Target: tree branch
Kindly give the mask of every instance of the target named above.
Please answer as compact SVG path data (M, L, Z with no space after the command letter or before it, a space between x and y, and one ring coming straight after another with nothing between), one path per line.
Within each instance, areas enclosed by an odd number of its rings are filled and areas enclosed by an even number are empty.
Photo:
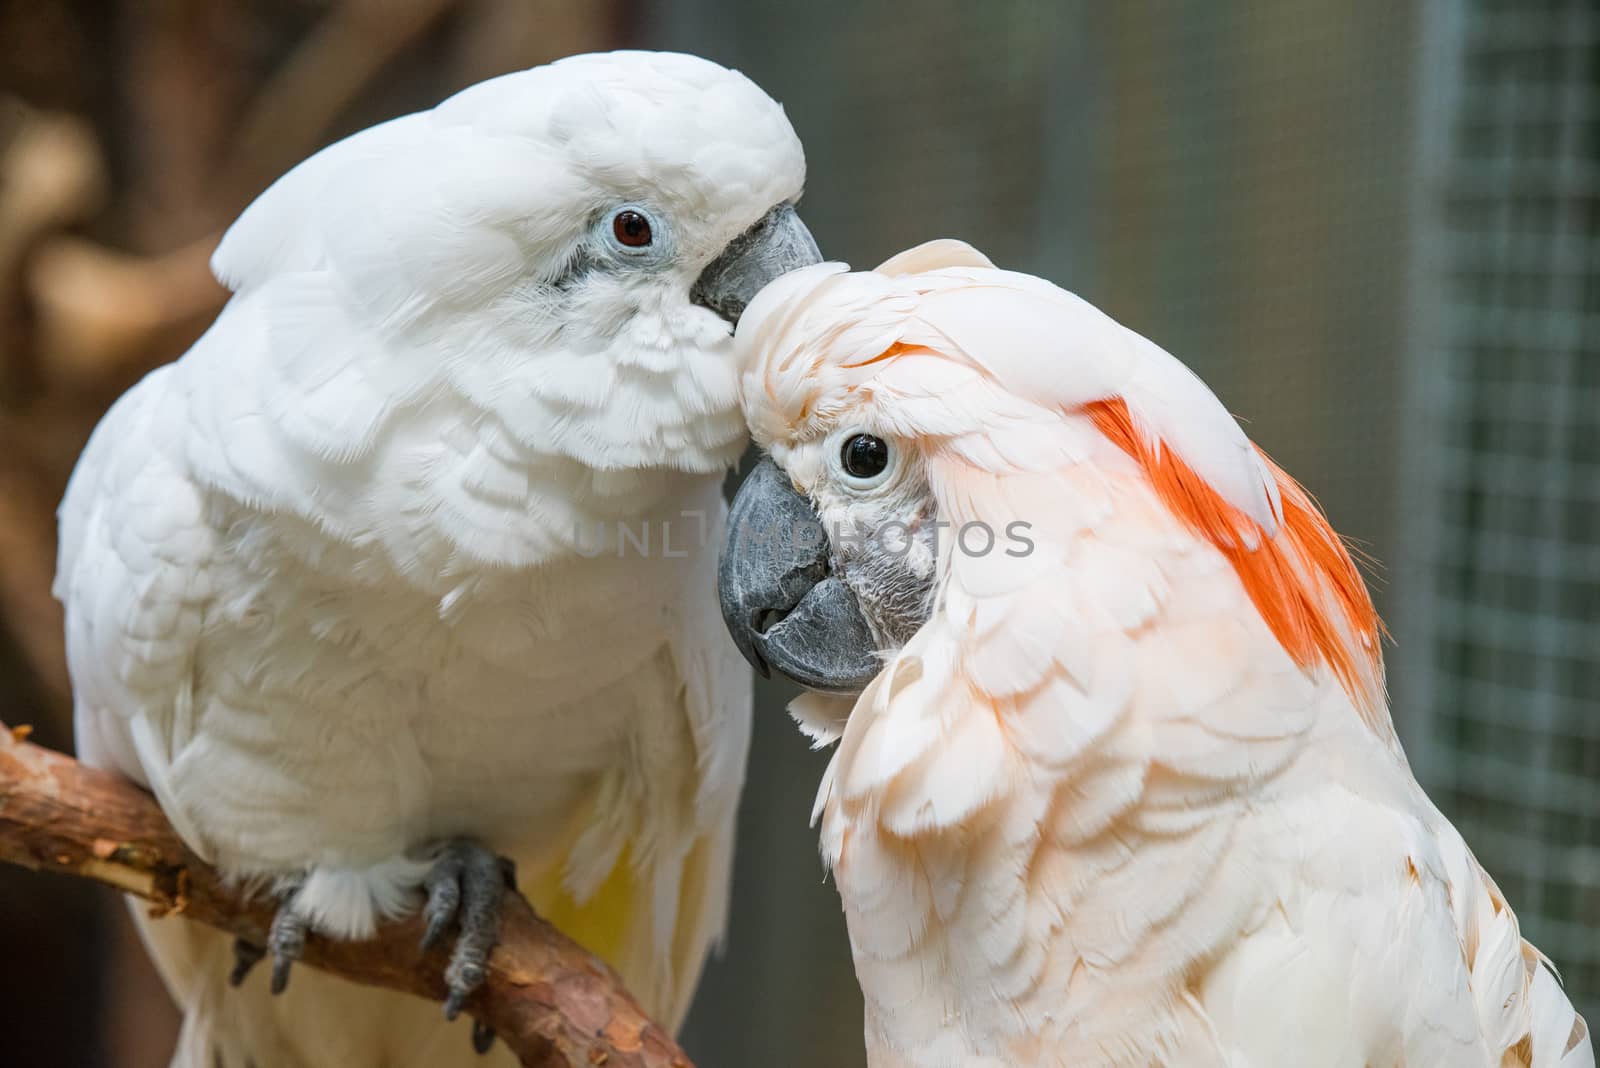
M271 902L248 897L187 850L148 794L122 779L25 741L28 728L9 730L0 723L0 860L30 868L85 877L151 902L155 914L177 914L264 946L272 914ZM499 942L490 959L488 982L467 1002L467 1011L498 1034L525 1066L536 1068L693 1068L688 1058L664 1029L648 1019L618 978L605 964L537 916L521 894L507 893ZM311 936L302 962L347 979L442 1001L446 950L420 951L421 922L414 917L384 927L371 942L342 942Z

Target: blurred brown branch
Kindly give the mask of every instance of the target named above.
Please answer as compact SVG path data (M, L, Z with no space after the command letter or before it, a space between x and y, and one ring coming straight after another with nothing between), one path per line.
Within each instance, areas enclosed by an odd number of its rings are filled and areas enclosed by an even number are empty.
M8 730L0 723L0 860L30 868L81 876L149 901L157 913L180 915L263 945L272 919L272 903L240 893L184 847L150 796L126 781L25 741L26 729ZM650 1020L606 965L537 916L522 896L511 891L506 898L499 943L490 958L488 981L466 1004L474 1018L492 1028L525 1065L541 1068L693 1068L687 1057L666 1031ZM304 962L347 979L437 1000L443 999L445 951L419 949L422 925L416 917L384 927L371 942L337 942L314 936L306 944Z

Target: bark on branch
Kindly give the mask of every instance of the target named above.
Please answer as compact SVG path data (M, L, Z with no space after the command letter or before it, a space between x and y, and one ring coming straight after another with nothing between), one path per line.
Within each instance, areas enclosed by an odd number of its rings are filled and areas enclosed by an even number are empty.
M34 869L82 876L147 900L156 912L177 914L264 945L273 910L269 902L244 896L185 848L149 794L112 775L81 765L69 757L24 741L28 729L0 726L0 860ZM549 1068L692 1068L690 1061L665 1030L650 1020L606 965L536 915L520 893L506 897L499 944L490 958L488 983L467 1003L467 1012L497 1033L526 1067ZM443 1001L445 950L420 951L421 923L414 918L387 926L368 942L339 942L311 936L302 962L350 980Z

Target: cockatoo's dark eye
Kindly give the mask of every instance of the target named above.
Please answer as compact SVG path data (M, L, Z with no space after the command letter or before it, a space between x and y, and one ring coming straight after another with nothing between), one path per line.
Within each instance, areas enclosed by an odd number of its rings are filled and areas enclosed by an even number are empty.
M650 222L641 212L629 209L618 212L613 219L612 227L614 236L620 244L633 248L642 248L651 244L653 237Z
M889 467L890 451L888 444L880 438L867 434L855 434L846 439L841 450L841 465L845 473L854 479L865 481L875 479Z

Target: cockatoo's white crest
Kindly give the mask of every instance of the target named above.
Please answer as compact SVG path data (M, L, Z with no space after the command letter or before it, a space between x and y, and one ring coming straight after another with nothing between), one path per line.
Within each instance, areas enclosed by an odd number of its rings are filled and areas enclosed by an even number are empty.
M804 181L804 152L781 107L743 75L697 57L672 53L625 51L575 56L473 85L429 110L387 122L341 141L294 168L251 205L225 236L212 261L217 277L238 293L280 272L352 266L398 310L421 308L505 279L519 257L534 276L566 266L560 253L610 204L635 198L672 215L687 278L774 204L799 197ZM488 264L473 266L479 255L497 250Z

